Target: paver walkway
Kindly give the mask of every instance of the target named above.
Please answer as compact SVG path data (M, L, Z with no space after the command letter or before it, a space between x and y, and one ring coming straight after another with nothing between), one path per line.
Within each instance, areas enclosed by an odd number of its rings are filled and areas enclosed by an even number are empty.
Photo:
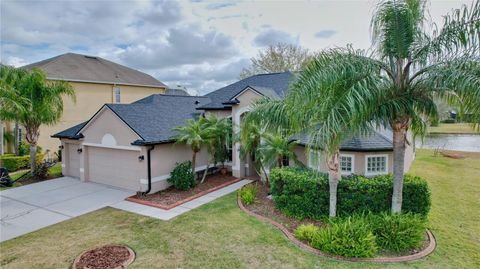
M112 207L123 210L163 220L169 220L173 218L191 210L214 200L220 197L233 192L239 189L243 186L253 181L245 179L238 182L225 187L221 189L217 190L195 199L168 210L157 208L128 201L123 201L115 204L110 207Z

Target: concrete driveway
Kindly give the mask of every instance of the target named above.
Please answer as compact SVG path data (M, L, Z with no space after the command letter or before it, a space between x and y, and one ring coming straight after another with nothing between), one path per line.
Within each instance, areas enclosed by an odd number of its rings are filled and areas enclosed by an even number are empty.
M90 182L81 182L77 179L66 177L55 179L6 190L0 192L0 242L37 230L51 225L104 207L113 205L122 201L127 197L133 195L133 192Z

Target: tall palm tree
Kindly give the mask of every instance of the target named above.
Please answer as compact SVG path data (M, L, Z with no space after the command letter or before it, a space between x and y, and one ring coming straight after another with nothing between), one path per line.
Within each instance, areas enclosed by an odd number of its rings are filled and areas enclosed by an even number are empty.
M426 129L426 119L438 116L438 111L434 99L440 98L454 104L460 104L469 112L480 116L480 1L475 1L470 7L464 6L445 16L443 26L438 31L435 26L431 32L427 26L425 0L383 0L378 3L372 19L372 36L375 49L371 55L351 48L328 50L320 53L315 61L310 64L306 73L301 75L293 88L298 90L285 99L286 104L295 105L295 110L302 111L305 103L314 104L319 112L327 110L325 118L327 130L333 130L330 135L322 137L326 141L341 140L339 135L344 126L360 130L366 125L378 125L391 128L393 132L394 170L394 182L391 209L392 213L401 213L405 154L408 132L423 135ZM321 100L314 89L320 92L341 86L345 89L343 95L348 97L339 107L344 113L329 109L330 98L346 98L342 96L326 96ZM351 78L364 73L365 69L371 70L367 79L360 77L354 87L343 87ZM316 118L315 114L307 114L302 117L308 122L308 115ZM339 143L326 143L326 145L335 145Z
M10 90L1 94L2 109L0 111L2 119L15 121L24 126L25 130L26 140L30 145L30 158L32 175L35 171L36 165L36 151L39 135L40 137L39 129L42 124L53 125L59 121L63 112L63 97L67 96L75 100L75 93L73 87L65 81L48 81L45 73L39 69L35 69L28 71L11 67L1 67L0 77L2 81L1 85L9 85L4 88L10 88Z
M209 135L208 131L205 127L205 117L200 117L197 119L188 119L184 125L176 127L172 130L177 134L173 137L176 139L176 143L187 144L192 150L192 172L195 176L196 156L203 146L207 144Z

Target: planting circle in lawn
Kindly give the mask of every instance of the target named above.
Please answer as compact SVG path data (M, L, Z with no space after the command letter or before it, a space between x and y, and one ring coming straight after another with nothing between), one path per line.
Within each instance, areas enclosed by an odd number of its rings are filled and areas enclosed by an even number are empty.
M93 269L118 269L125 268L133 262L135 258L135 254L132 249L126 246L120 245L106 245L90 250L86 251L79 255L75 260L73 264L72 269L82 269L86 268Z

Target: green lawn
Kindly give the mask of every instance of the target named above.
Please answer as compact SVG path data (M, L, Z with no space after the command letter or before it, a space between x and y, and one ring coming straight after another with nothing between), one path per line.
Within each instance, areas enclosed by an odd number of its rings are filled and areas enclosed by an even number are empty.
M319 257L304 251L289 242L280 231L270 225L250 217L237 208L235 194L229 195L169 221L161 221L109 208L103 209L0 244L0 268L67 268L77 254L87 249L104 244L115 243L126 244L133 248L137 255L137 260L128 268L480 268L480 204L478 191L480 187L480 154L470 154L471 158L460 160L448 159L444 157L432 157L431 151L419 150L411 173L426 177L432 189L433 197L433 205L430 217L431 228L437 238L439 246L435 252L424 260L406 263L386 265L382 264L339 262Z
M440 126L434 127L428 127L428 132L431 133L442 133L461 134L470 134L477 133L471 125L467 123L462 123L448 124L442 123L438 125Z

